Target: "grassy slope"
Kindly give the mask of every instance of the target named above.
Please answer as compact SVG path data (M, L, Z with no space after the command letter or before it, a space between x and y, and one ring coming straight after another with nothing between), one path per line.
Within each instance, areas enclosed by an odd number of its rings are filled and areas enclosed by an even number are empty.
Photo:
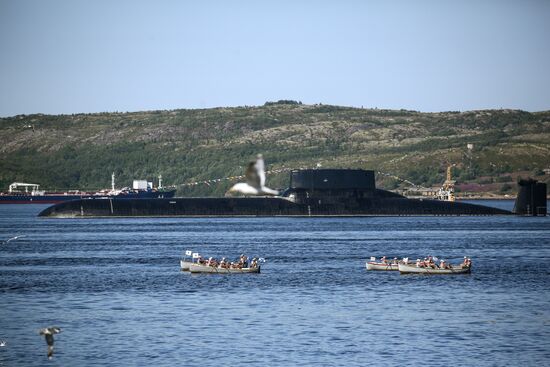
M133 178L152 178L161 172L167 185L242 174L245 164L259 152L263 153L270 168L312 167L318 163L327 168L365 168L388 172L426 186L443 182L447 162L456 164L455 173L461 183L503 181L491 187L500 191L508 176L531 175L550 166L550 112L531 113L511 110L430 113L354 108L320 105L273 104L268 106L118 113L63 115L30 115L0 119L0 185L3 189L13 181L36 182L47 188L65 189L69 188L96 189L110 186L110 172L116 172L118 185L130 185ZM181 195L222 195L231 183L227 181L217 185L180 188ZM279 174L268 177L269 186L285 187L288 174ZM396 188L396 181L379 175L379 184L387 188ZM466 150L467 142L476 146L471 153Z

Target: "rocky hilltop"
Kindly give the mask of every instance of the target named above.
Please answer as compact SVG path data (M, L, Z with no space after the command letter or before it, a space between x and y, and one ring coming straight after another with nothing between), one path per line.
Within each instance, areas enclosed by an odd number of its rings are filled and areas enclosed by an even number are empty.
M548 182L550 176L544 174L544 169L550 168L550 111L531 113L518 110L487 110L460 112L425 113L414 111L359 108L327 105L306 105L293 101L279 101L257 106L136 112L62 115L22 115L0 119L0 185L3 190L13 181L40 183L44 189L97 189L110 186L110 174L115 171L119 186L129 186L134 178L154 178L161 172L165 184L180 184L243 174L245 164L259 152L263 153L270 170L321 166L327 168L358 168L373 169L390 175L378 175L378 184L387 189L405 188L402 178L426 187L441 184L445 179L446 166L451 165L459 190L497 194L514 194L516 178L529 176ZM230 186L230 179L223 182L179 187L179 195L221 195ZM271 187L285 187L288 177L286 173L271 174L268 179Z

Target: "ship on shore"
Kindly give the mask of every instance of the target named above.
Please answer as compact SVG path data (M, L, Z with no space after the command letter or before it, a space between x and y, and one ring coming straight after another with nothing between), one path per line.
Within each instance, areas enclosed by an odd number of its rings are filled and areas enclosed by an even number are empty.
M128 187L124 187L120 189L115 189L115 176L113 172L112 179L111 189L105 189L95 192L89 192L77 190L72 190L56 192L41 190L39 184L13 182L15 183L10 184L7 192L0 192L0 204L55 204L67 201L76 200L102 199L115 198L124 200L131 199L135 199L172 198L176 192L175 188L166 188L162 187L162 177L159 175L159 187L153 187L152 181L142 180L134 180L132 188Z
M191 217L286 216L403 216L474 215L510 215L514 212L496 208L466 203L423 199L410 199L392 192L376 188L374 171L353 169L307 169L290 171L289 187L278 196L199 198L181 198L133 199L121 200L115 197L108 200L73 200L49 207L42 211L38 216L47 217L157 217L170 216ZM546 215L546 200L533 203L534 197L523 201L536 208L535 212ZM539 191L546 190L545 186Z

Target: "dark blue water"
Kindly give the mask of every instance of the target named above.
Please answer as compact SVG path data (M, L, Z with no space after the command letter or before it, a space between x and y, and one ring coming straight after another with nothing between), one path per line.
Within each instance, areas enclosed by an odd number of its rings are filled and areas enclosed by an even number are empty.
M0 365L13 366L86 366L95 365L228 366L246 362L251 366L340 366L441 364L513 366L549 365L550 354L550 218L507 217L383 217L361 218L133 219L39 219L34 216L45 206L29 205L1 205L0 210L0 238L25 235L0 247L0 338L8 343L0 349ZM457 276L420 276L365 271L365 259L381 255L419 257L434 255L458 262L464 254L473 258L473 274ZM207 256L237 256L243 253L267 258L260 275L191 275L179 271L179 257L185 249L197 250ZM54 360L46 360L46 344L36 330L54 324L64 329L56 338ZM496 204L509 207L510 201Z

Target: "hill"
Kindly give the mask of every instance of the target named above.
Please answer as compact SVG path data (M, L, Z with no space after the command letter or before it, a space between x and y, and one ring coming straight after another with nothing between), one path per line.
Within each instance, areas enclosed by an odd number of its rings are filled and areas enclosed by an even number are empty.
M306 105L293 101L268 102L263 106L138 112L61 115L22 115L0 119L0 185L3 190L13 181L36 182L49 189L85 189L94 190L110 186L110 174L115 171L119 186L129 186L134 178L153 178L162 173L164 184L180 184L243 174L246 163L258 153L263 153L269 169L282 169L321 166L327 168L366 168L388 173L424 186L436 185L444 182L446 165L455 164L453 175L464 188L486 188L495 193L512 193L518 176L532 176L543 181L549 180L542 170L550 167L550 111L531 113L518 110L488 110L461 112L422 113L418 111L370 109L325 105ZM179 186L179 195L219 195L224 193L231 183L226 179L216 185ZM378 175L378 184L388 189L406 186L402 182L390 176ZM285 187L289 174L281 173L268 176L269 187Z

